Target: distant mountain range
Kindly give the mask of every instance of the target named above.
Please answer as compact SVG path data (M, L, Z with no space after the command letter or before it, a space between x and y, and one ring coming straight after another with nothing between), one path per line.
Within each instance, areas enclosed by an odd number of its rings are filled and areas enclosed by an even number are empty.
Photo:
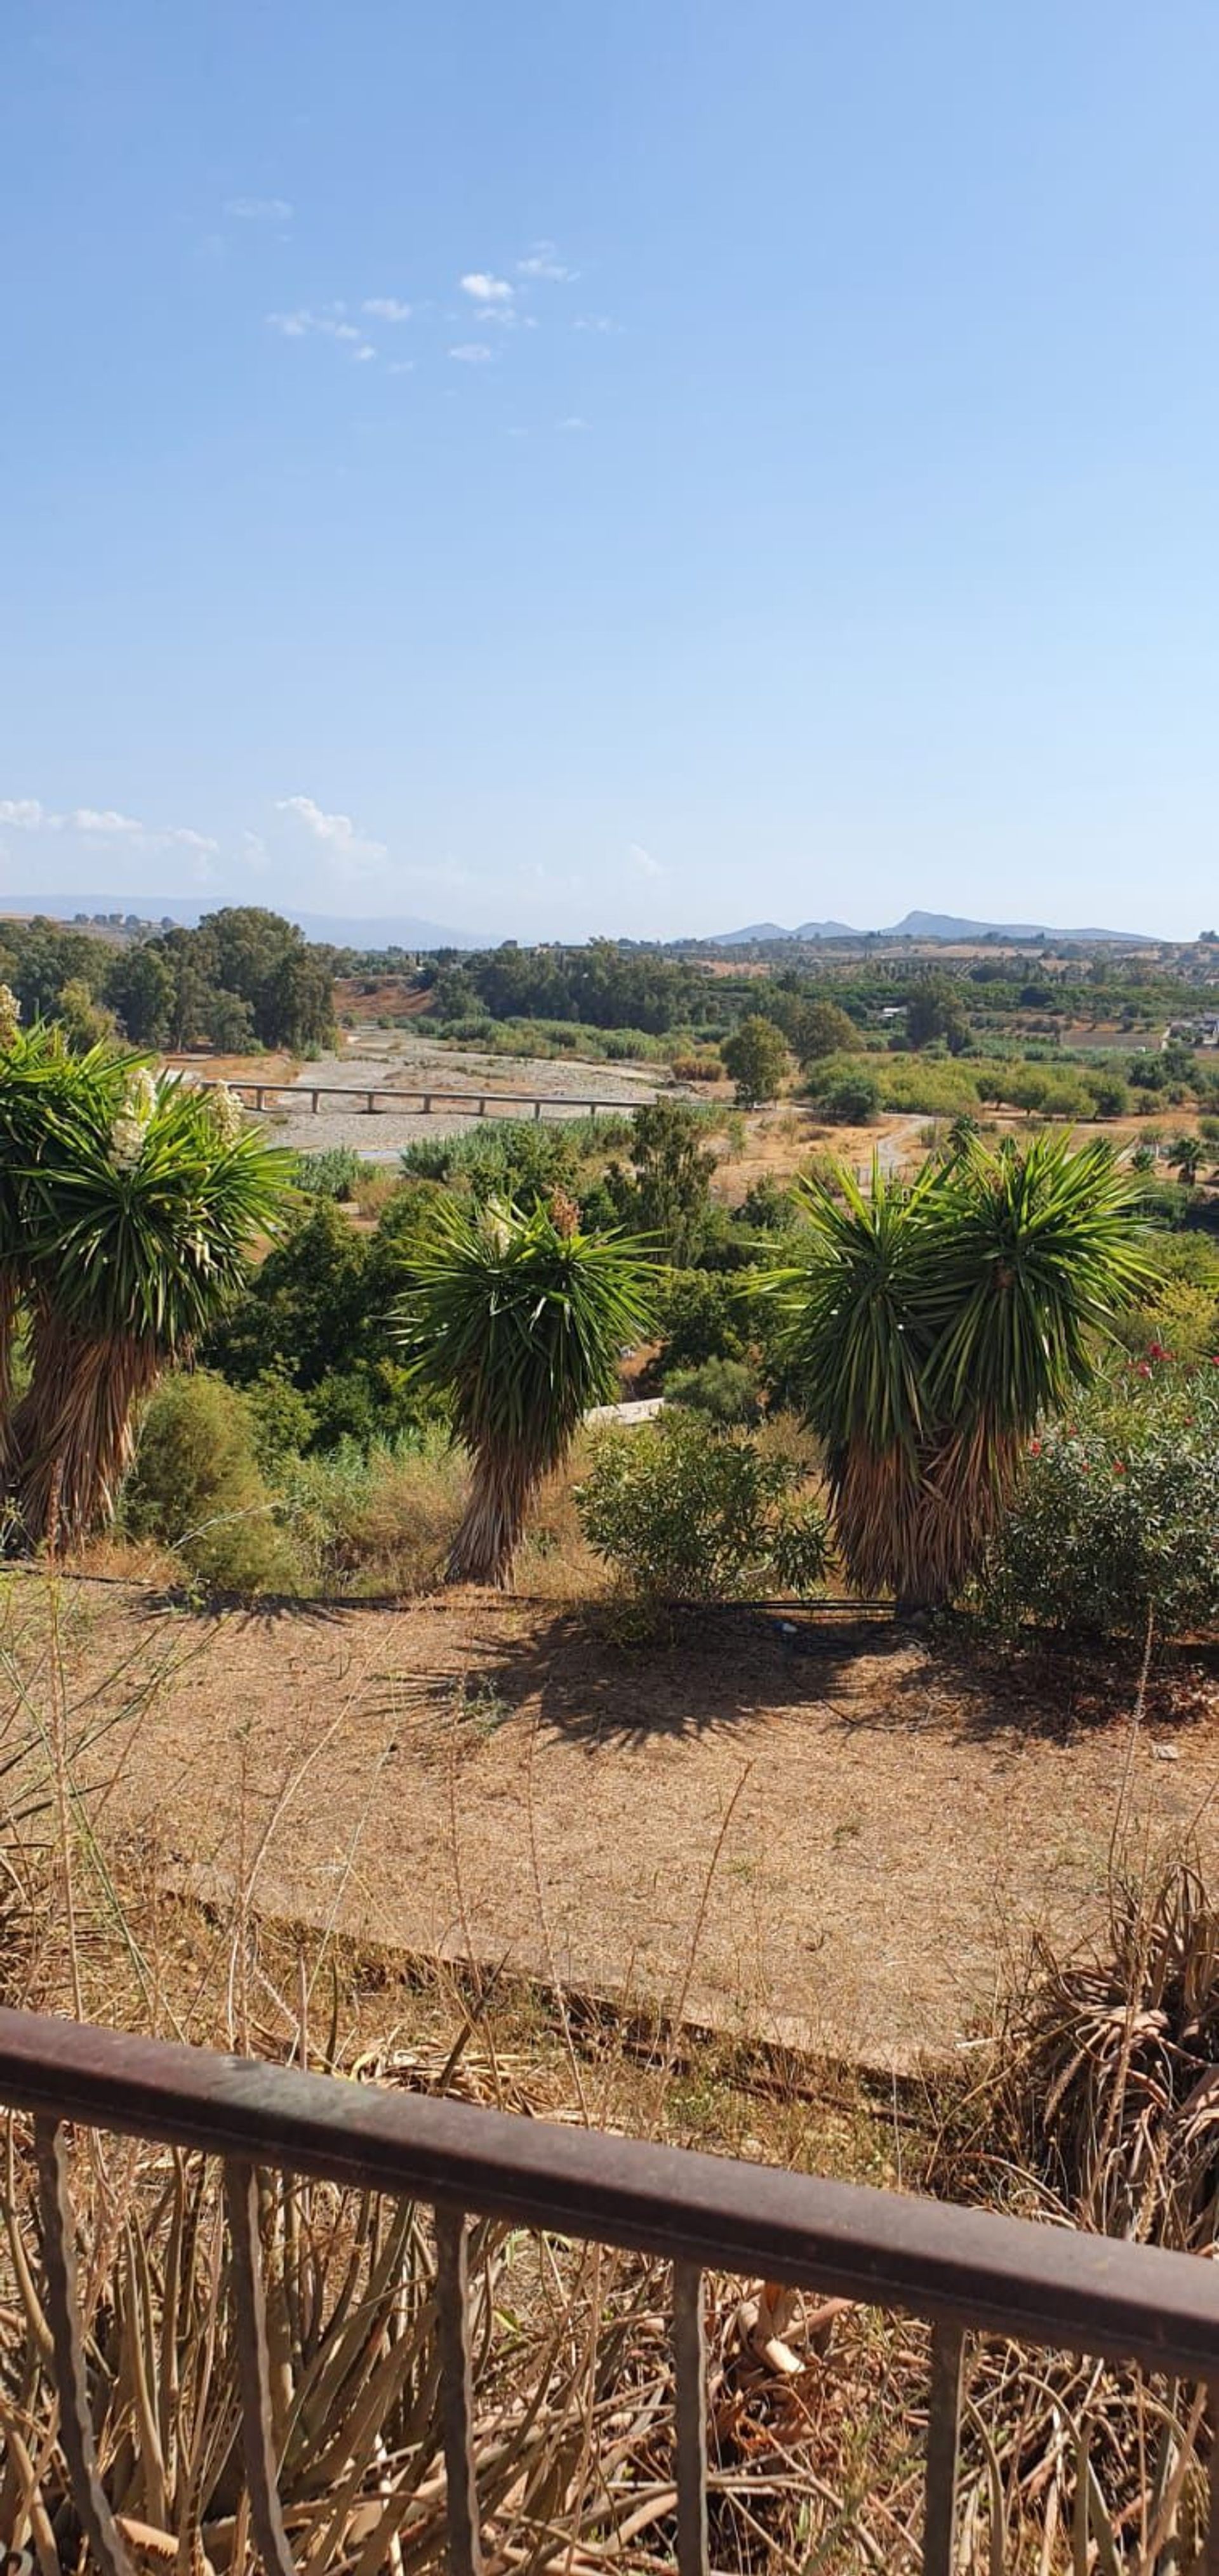
M243 898L225 892L189 901L174 897L48 893L37 896L0 895L0 917L41 915L70 924L77 915L90 919L111 914L159 925L164 920L192 928L207 914L241 901L258 902L258 891L252 888ZM414 917L363 918L313 915L268 897L268 907L296 923L308 939L364 950L399 946L409 950L448 947L471 950L491 944L484 937Z
M1090 944L1146 945L1146 935L1100 928L1059 929L1046 924L985 922L914 909L892 927L868 934L837 920L807 921L792 930L772 921L757 922L711 938L708 944L728 948L792 940L812 941L875 937L964 941L990 937L1024 941L1039 937ZM398 946L407 950L433 950L444 946L467 951L494 946L499 935L461 930L410 915L381 917L325 916L302 912L269 898L270 906L296 922L308 939L366 951ZM48 893L36 896L0 895L0 915L28 916L38 914L69 923L78 916L94 922L109 915L156 924L166 920L192 927L205 915L239 899L226 892L189 900L161 895L144 897ZM245 899L256 902L259 891L252 887Z
M754 924L726 934L713 935L711 945L736 946L779 940L804 940L858 938L869 935L885 938L909 937L950 941L973 940L989 936L1020 941L1040 937L1085 943L1147 944L1147 934L1092 927L1064 929L1045 924L985 922L913 909L898 924L867 934L838 921L807 922L791 930L773 923Z

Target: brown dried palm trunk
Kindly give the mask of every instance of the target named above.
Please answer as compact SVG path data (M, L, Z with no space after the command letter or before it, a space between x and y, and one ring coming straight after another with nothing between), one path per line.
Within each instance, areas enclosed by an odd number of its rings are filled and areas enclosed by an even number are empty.
M165 1367L165 1354L154 1341L130 1335L97 1338L76 1333L45 1308L36 1316L33 1335L34 1370L31 1387L14 1420L15 1485L20 1518L28 1545L44 1544L54 1553L75 1544L113 1516L119 1486L132 1457L136 1408Z
M7 1491L12 1453L13 1413L13 1352L20 1299L20 1287L15 1271L7 1264L0 1272L0 1496Z
M545 1473L541 1464L518 1449L498 1456L482 1452L474 1457L471 1495L450 1551L446 1572L448 1581L476 1583L502 1589L511 1588L512 1567L528 1507Z
M893 1592L903 1597L908 1590L911 1570L917 1561L921 1488L918 1455L900 1444L879 1451L856 1439L830 1459L830 1481L838 1541L851 1580L864 1595Z
M996 1433L983 1418L966 1435L946 1432L932 1437L917 1451L897 1446L878 1453L854 1442L830 1468L836 1523L851 1578L865 1592L893 1592L902 1612L942 1607L958 1596L972 1575L1011 1488L1020 1453L1019 1436Z

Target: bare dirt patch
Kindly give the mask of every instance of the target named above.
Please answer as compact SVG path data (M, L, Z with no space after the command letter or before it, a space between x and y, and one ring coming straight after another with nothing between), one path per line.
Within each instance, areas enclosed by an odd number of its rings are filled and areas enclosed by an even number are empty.
M83 1764L111 1830L132 1839L163 1881L196 1891L242 1881L265 1840L254 1896L258 1907L392 1948L479 1958L692 2012L718 2026L904 2069L924 2050L953 2052L1032 1928L1070 1937L1103 1914L1111 1827L1127 1759L1130 1678L1046 1662L1040 1672L986 1669L883 1625L801 1630L710 1618L669 1646L615 1644L607 1615L457 1595L397 1610L299 1607L209 1615L170 1610L132 1589L63 1585L60 1619L72 1683L120 1706L142 1661L167 1666L139 1713L126 1715ZM1218 1858L1219 1688L1194 1668L1155 1698L1130 1763L1130 1816L1149 1851L1194 1840L1205 1862ZM45 1615L35 1577L17 1587L31 1636Z

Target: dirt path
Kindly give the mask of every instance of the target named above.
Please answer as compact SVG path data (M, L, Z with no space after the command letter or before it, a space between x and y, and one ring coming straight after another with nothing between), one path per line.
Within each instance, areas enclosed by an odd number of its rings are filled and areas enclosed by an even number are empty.
M460 1598L406 1608L167 1617L136 1596L80 1590L70 1660L117 1706L143 1661L170 1654L179 1670L104 1742L106 1827L133 1831L158 1873L197 1888L230 1882L272 1826L255 1893L261 1906L416 1950L466 1950L597 1987L677 2001L717 2021L904 2068L922 2048L952 2050L1035 1924L1071 1934L1103 1911L1109 1836L1127 1752L1129 1687L1050 1671L1041 1681L969 1668L886 1627L800 1635L713 1622L675 1648L643 1651L606 1642L587 1617ZM1195 1831L1204 1855L1218 1860L1219 1688L1205 1677L1152 1708L1133 1755L1132 1813L1153 1849ZM121 1682L104 1676L134 1654Z

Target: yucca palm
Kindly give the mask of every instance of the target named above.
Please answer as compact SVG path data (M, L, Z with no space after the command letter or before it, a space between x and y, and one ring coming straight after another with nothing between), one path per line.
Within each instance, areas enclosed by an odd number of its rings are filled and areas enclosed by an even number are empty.
M31 1180L54 1142L56 1157L62 1154L65 1134L84 1135L113 1115L139 1059L112 1048L95 1047L80 1055L69 1049L62 1029L39 1022L23 1032L9 988L0 986L0 1479L8 1461L12 1432L13 1354L19 1315L32 1286Z
M801 1264L779 1282L788 1306L787 1345L809 1418L823 1438L839 1543L853 1581L868 1591L893 1590L902 1602L932 1604L952 1599L972 1571L1008 1492L1024 1442L1043 1413L1062 1406L1072 1386L1086 1380L1116 1316L1147 1275L1130 1206L1132 1186L1103 1142L1072 1152L1066 1139L1039 1138L1019 1151L1009 1144L992 1153L972 1139L948 1167L928 1170L909 1190L875 1170L866 1195L846 1173L803 1185L807 1238Z
M42 1102L42 1150L22 1171L24 1259L31 1306L32 1384L13 1421L12 1464L19 1515L28 1541L63 1546L109 1515L132 1448L136 1406L164 1368L204 1331L241 1275L244 1255L255 1232L269 1225L292 1173L292 1159L247 1130L225 1095L203 1094L123 1066L120 1090L107 1059L90 1087Z
M438 1200L427 1236L412 1251L406 1292L395 1312L396 1331L415 1379L447 1398L454 1433L470 1452L473 1474L471 1497L451 1551L448 1578L507 1586L528 1506L545 1477L561 1463L588 1408L616 1396L618 1350L645 1336L650 1327L649 1247L643 1239L614 1232L586 1236L570 1203L559 1199L530 1211L497 1201L476 1212L451 1198Z

